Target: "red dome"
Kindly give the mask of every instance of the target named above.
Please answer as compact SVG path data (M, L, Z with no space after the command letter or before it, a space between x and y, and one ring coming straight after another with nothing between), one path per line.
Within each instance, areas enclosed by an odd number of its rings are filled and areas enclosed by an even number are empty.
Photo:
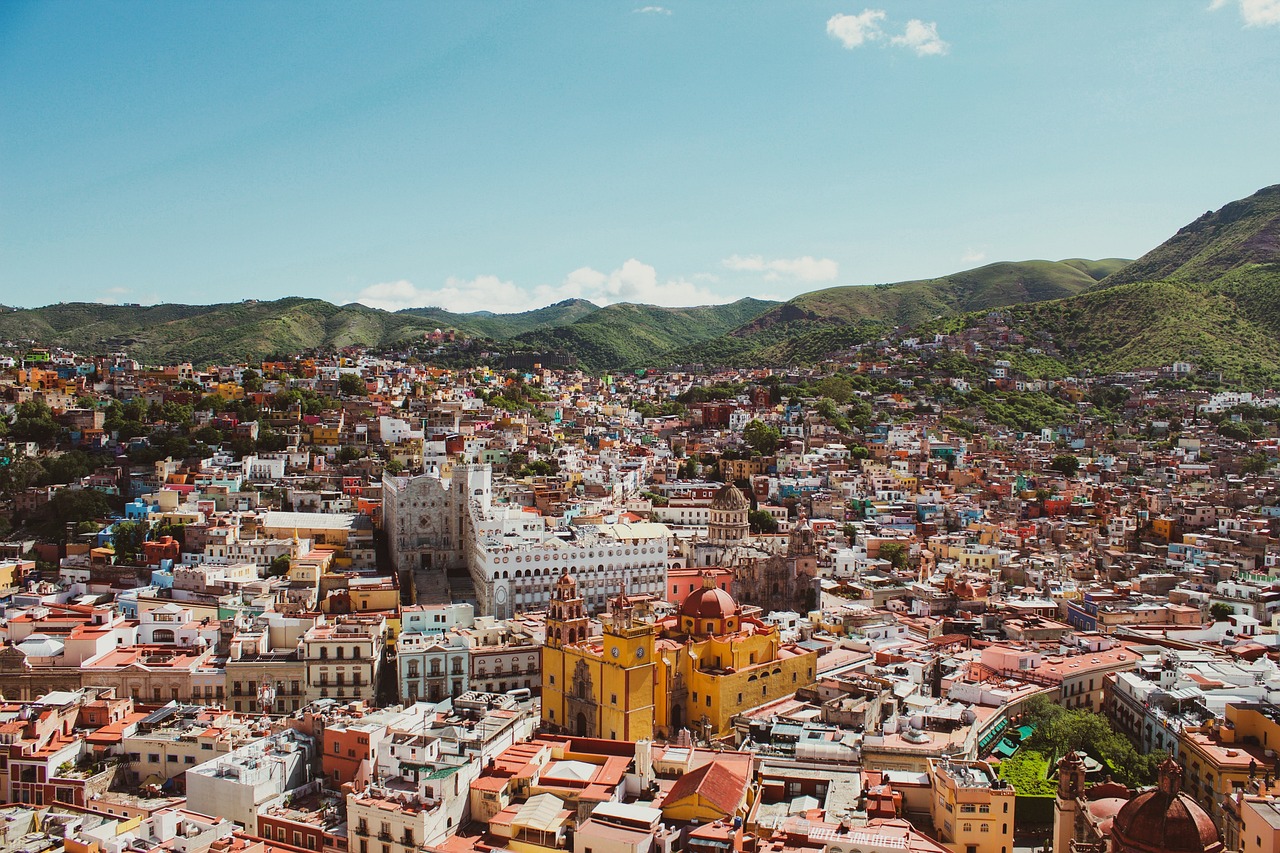
M717 587L712 586L700 589L689 595L684 601L680 609L681 616L703 619L715 619L722 620L734 617L738 612L738 605L728 593Z
M1171 758L1161 765L1159 786L1132 799L1115 816L1112 827L1113 849L1116 853L1157 853L1162 850L1171 853L1218 853L1224 849L1217 830L1208 814L1192 797L1180 790L1182 770Z

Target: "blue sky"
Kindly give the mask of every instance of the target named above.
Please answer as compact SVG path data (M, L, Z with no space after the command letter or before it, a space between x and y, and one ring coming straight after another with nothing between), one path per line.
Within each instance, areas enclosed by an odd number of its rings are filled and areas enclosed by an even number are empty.
M1280 0L1199 0L820 2L539 3L128 2L0 4L0 303L30 306L60 301L213 302L300 295L393 308L438 304L454 310L523 310L568 297L681 304L728 301L746 295L784 298L819 287L925 278L1005 259L1137 256L1204 211L1280 180Z

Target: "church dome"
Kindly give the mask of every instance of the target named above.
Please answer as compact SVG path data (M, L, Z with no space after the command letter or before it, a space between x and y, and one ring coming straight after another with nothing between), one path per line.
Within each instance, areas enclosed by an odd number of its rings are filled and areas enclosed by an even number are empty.
M699 619L728 620L738 614L738 606L732 597L725 591L715 586L713 579L711 583L704 582L704 587L692 593L684 600L679 611L681 616Z
M716 495L711 504L711 509L723 511L746 511L750 509L749 501L735 484L729 482Z
M1171 853L1221 853L1224 849L1216 828L1208 814L1190 795L1181 791L1182 769L1172 758L1161 763L1159 783L1156 788L1134 797L1121 808L1112 825L1113 853L1157 853L1162 850Z

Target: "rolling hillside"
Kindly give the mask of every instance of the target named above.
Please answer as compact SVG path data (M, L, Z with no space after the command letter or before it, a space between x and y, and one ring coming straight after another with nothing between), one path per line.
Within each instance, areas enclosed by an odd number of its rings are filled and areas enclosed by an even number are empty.
M1280 184L1267 187L1248 197L1228 204L1216 211L1207 212L1178 231L1173 237L1124 268L1109 275L1099 283L1100 288L1142 281L1171 280L1202 282L1213 281L1233 269L1252 264L1275 263L1280 257Z
M272 301L253 301L202 306L166 304L149 307L70 303L0 313L0 339L62 346L84 353L103 353L122 350L147 363L190 361L201 365L218 362L253 361L274 355L358 345L377 346L420 335L438 327L453 328L473 336L506 337L510 328L522 330L568 322L599 309L590 303L576 300L517 315L453 314L435 309L417 309L393 314L354 303L340 306L316 299L290 298Z
M1178 361L1192 362L1202 371L1220 371L1228 378L1259 384L1280 379L1280 186L1273 186L1197 219L1137 261L1104 279L1098 287L1072 298L1010 308L1006 312L1010 325L1030 339L1051 341L1064 368L1107 372L1159 367ZM969 325L983 323L983 318L974 314L963 319Z
M358 345L376 347L419 336L438 327L456 329L464 334L506 341L507 348L556 350L576 357L583 365L595 369L613 368L681 343L699 341L723 334L777 303L745 299L732 304L681 308L623 304L601 308L583 300L569 300L538 310L514 314L454 314L437 309L412 309L391 313L356 304L337 306L321 300L290 298L280 300L197 306L169 304L146 307L72 303L0 312L0 340L62 346L84 353L124 351L149 364L188 361L201 365L258 360L277 355Z
M940 278L879 285L834 287L806 293L764 312L722 338L676 348L664 354L661 363L782 364L814 360L830 352L864 341L898 327L913 326L936 318L1030 302L1050 300L1082 293L1127 263L1124 259L1089 260L1073 259L1062 261L999 262Z
M582 299L569 299L543 308L512 314L496 314L491 312L453 313L437 308L419 308L405 309L397 312L397 316L416 318L440 328L452 328L471 336L505 339L534 330L567 325L600 310L599 306Z
M995 308L1029 340L1048 341L1051 354L1034 356L1060 372L1086 367L1098 371L1154 367L1181 360L1234 377L1260 381L1280 375L1280 188L1277 184L1200 217L1135 262L1122 259L1000 262L938 278L879 285L834 287L802 294L782 304L746 298L732 304L677 308L617 303L603 308L575 299L519 314L455 314L431 307L390 313L355 304L341 306L305 298L215 305L107 306L82 302L0 312L0 339L64 346L87 354L123 350L150 363L190 360L202 365L353 345L379 346L411 338L438 327L502 341L498 349L525 354L557 353L593 370L694 363L739 366L813 362L833 352L904 329L937 330L984 323Z
M586 369L600 370L653 363L654 355L677 346L716 339L778 304L773 302L745 298L729 304L676 308L620 303L602 308L569 325L526 333L516 337L512 343L519 348L565 352L574 355Z

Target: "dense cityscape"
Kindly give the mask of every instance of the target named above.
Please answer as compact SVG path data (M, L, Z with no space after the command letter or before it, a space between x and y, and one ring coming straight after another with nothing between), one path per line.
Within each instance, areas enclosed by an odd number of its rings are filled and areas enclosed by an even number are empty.
M0 18L0 853L1280 853L1280 62L1280 0L794 2L227 0L5 0Z
M460 342L440 331L393 352L349 351L251 364L145 366L123 354L98 358L37 346L8 359L3 386L13 410L6 428L3 640L6 844L25 849L309 850L385 853L481 850L1011 851L1014 847L1158 849L1195 831L1206 849L1272 850L1280 837L1272 796L1280 782L1269 735L1280 737L1280 633L1278 397L1227 388L1189 363L1122 375L1028 381L998 355L1008 333L990 333L876 341L806 369L590 374L570 369L437 368L430 359ZM965 399L978 388L1004 401L983 417ZM968 351L964 375L949 375L943 364Z

